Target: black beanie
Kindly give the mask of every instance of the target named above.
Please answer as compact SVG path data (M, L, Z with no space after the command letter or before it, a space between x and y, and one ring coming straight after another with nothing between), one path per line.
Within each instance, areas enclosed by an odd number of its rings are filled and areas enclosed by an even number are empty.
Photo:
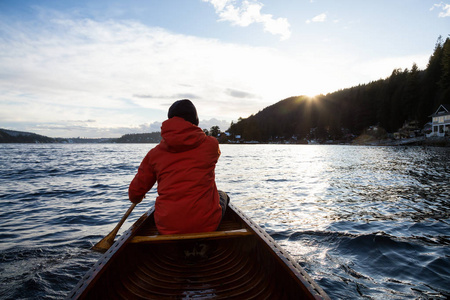
M188 121L197 126L198 126L199 122L199 121L196 109L194 105L191 101L187 99L182 99L184 100L179 100L173 103L169 109L168 113L168 117L169 119L176 116L176 117L180 117L187 121Z

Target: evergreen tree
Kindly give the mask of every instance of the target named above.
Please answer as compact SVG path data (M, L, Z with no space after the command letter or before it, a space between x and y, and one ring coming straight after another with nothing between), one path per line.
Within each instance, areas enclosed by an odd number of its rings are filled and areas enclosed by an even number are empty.
M211 136L216 137L218 137L220 134L220 130L219 126L213 126L211 127L209 132Z
M442 91L441 103L439 104L443 104L445 101L449 101L450 97L450 40L448 37L442 47L441 67L442 69L442 74L438 84L439 84L439 86Z

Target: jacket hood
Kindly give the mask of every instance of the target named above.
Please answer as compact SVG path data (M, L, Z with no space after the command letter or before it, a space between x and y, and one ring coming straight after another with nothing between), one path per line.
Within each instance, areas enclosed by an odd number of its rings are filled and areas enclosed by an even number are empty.
M162 123L161 132L162 139L160 143L161 147L165 150L172 152L182 152L187 151L193 149L197 147L203 142L206 137L206 135L201 128L187 121L180 117L174 117L167 120Z

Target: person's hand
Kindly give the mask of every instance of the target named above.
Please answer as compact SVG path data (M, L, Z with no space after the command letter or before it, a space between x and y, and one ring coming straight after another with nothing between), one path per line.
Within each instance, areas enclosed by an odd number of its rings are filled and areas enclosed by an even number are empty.
M143 197L139 199L139 198L130 199L131 202L134 203L138 204L139 203L145 198L146 198L146 195L143 196Z

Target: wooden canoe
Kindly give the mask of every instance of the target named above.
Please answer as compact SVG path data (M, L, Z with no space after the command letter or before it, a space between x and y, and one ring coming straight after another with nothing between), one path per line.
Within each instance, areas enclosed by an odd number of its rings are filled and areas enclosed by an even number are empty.
M153 216L153 208L147 212L119 238L79 282L68 296L69 299L184 299L196 298L205 299L330 299L327 295L311 278L296 261L291 258L269 235L231 203L218 230L214 232L172 235L158 235Z

